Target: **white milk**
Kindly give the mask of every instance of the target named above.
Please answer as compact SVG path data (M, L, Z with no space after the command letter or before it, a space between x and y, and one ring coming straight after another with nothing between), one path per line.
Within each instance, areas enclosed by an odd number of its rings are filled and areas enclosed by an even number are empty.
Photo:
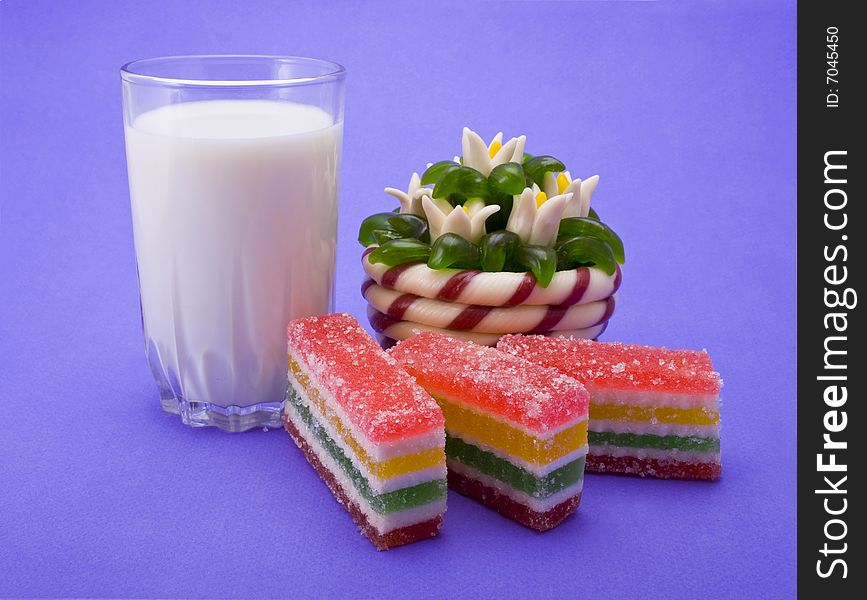
M332 296L337 216L337 173L341 128L320 108L286 102L259 100L223 100L170 105L142 114L125 130L132 210L143 319L149 361L159 383L163 399L177 395L190 402L207 402L221 406L246 406L283 400L287 369L285 326L293 318L328 312Z

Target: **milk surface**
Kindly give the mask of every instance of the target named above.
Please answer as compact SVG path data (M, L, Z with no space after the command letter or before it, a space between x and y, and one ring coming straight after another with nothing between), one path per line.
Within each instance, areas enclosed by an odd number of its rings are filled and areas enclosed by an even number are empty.
M318 107L268 100L222 100L169 105L140 115L126 129L126 146L143 322L149 361L163 396L183 397L186 401L245 407L266 402L280 402L285 394L287 366L285 328L290 319L329 311L332 295L337 219L337 170L342 126Z

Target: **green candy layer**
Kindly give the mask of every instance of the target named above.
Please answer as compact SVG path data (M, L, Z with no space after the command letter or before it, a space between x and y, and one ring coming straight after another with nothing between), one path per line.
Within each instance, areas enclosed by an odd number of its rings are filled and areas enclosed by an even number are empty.
M357 490L377 513L386 514L408 509L444 498L447 492L447 483L445 479L437 479L382 494L378 494L371 489L367 480L329 435L312 414L307 406L302 404L296 390L290 385L287 392L287 399L310 431L352 481Z
M561 467L542 477L538 477L532 473L506 460L461 439L447 435L446 440L446 452L447 456L475 469L484 474L497 479L537 499L544 499L569 486L581 481L583 477L585 457L583 456Z
M671 435L662 436L646 434L601 432L588 431L588 440L590 445L609 445L636 448L649 448L665 450L675 450L699 452L719 452L720 444L718 438L686 437Z

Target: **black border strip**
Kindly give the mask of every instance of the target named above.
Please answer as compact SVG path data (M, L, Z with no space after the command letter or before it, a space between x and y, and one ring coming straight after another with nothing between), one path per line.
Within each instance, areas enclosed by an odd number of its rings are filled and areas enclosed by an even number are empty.
M858 2L827 1L798 3L798 471L798 588L800 597L838 599L864 597L864 574L867 569L860 521L863 499L856 489L864 487L864 457L867 452L854 434L864 427L864 361L863 338L867 336L858 302L867 300L862 296L863 240L865 234L864 215L864 155L860 148L860 139L867 110L861 91L865 85L864 39L867 34L867 24L854 16Z

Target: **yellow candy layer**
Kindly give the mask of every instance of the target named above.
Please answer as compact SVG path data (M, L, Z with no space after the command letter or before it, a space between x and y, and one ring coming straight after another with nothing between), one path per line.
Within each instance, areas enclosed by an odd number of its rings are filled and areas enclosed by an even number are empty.
M386 461L378 462L373 460L335 413L329 409L318 390L310 384L309 377L301 371L300 366L290 357L288 362L289 369L311 402L321 415L325 417L344 443L350 448L360 462L376 477L385 479L424 469L445 465L445 456L443 448L435 447L415 453L398 456Z
M541 438L533 436L493 418L476 412L440 398L436 398L444 413L447 433L471 441L477 441L510 455L518 457L528 462L542 466L583 447L587 444L587 419L561 431L550 438Z
M535 203L536 201L537 208L542 206L541 205L547 200L547 196L545 192L541 191L536 194L535 199Z
M568 186L570 182L564 173L559 173L556 179L558 194L562 194Z
M591 403L589 413L592 420L621 420L639 422L668 423L688 425L714 425L719 423L719 412L697 407L686 409L670 407L651 407L623 405L597 404Z

